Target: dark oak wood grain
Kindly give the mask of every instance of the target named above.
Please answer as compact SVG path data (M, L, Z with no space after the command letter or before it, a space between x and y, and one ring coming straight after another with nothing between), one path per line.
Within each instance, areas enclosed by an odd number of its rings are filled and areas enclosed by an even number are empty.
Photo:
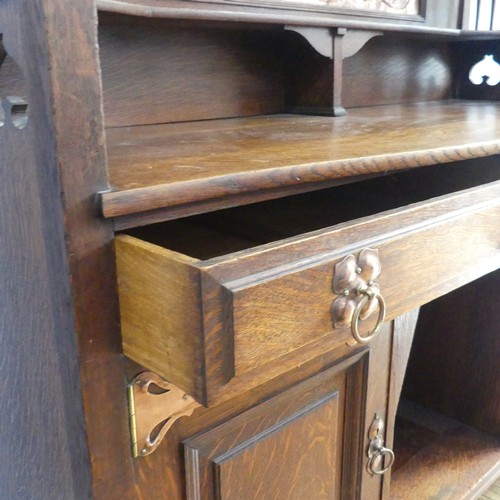
M400 207L500 180L500 163L497 156L434 166L424 167L372 178L317 191L200 215L185 219L182 225L180 221L132 229L127 232L138 237L148 239L148 234L162 245L201 259L205 259L226 253L223 248L215 247L213 241L221 241L221 232L228 249L232 251L288 238L319 229ZM211 244L203 252L196 242L199 237L186 237L186 223L191 224L191 231L218 231L219 238L210 237Z
M405 205L498 179L498 104L449 102L377 107L373 104L451 98L465 66L454 68L456 58L486 47L473 40L499 40L499 33L466 34L457 29L459 1L428 0L425 23L357 16L170 0L5 0L0 3L0 97L25 97L28 121L23 129L0 110L0 268L1 426L0 498L185 499L187 492L182 442L199 443L202 454L230 450L214 460L217 471L212 482L209 461L201 464L200 481L218 485L222 497L255 497L254 485L262 478L271 497L379 497L381 480L366 478L366 434L374 411L391 417L409 345L407 336L398 343L398 327L386 322L379 337L368 349L345 345L349 332L332 333L328 315L333 265L344 255L369 245L380 246L385 273L380 281L394 317L499 267L498 184L410 207ZM135 334L123 337L127 353L173 378L213 407L197 409L191 417L179 419L154 455L134 461L131 457L125 383L145 368L122 356L112 230L339 185L399 170L434 164L434 174L416 181L426 194L394 189L386 182L323 194L336 203L314 205L313 198L301 198L307 206L302 215L292 211L278 229L274 218L288 210L286 202L275 213L271 205L253 206L256 225L232 223L198 218L168 226L168 250L146 236L162 229L150 227L120 258L132 265L128 292L137 290L121 319ZM353 106L370 105L344 120L282 116L241 118L248 115L278 113L303 99L320 104L333 96L323 77L333 68L297 42L305 57L294 59L284 24L377 30L395 34L376 40L344 64L343 96ZM482 358L479 397L454 366L450 389L465 384L460 400L469 422L490 431L498 422L498 408L487 396L499 392L493 354L496 315L489 302L477 306L483 291L494 298L497 280L480 282L471 299L459 299L460 307L477 309L485 319L464 321L457 348L471 373ZM466 462L452 456L445 476L451 485L464 478L478 494L478 474L494 475L498 462L489 436L462 428L422 454L424 464L451 446L464 453L476 450L473 466L460 477ZM420 484L428 479L419 467L410 467ZM237 446L257 435L259 439L242 451ZM257 471L254 483L246 479L241 470ZM480 342L469 349L477 328L481 328ZM282 462L266 461L271 453L283 454ZM477 100L497 94L478 91Z
M189 27L171 23L151 22L132 23L128 17L114 17L110 19L101 14L99 29L100 57L102 71L104 114L107 126L128 126L251 115L279 113L283 107L282 64L280 60L280 43L276 34L277 28L245 30L227 27L223 29L206 26Z
M345 434L351 423L345 419L345 405L349 386L348 381L355 373L352 368L339 373L338 369L331 369L301 384L217 427L185 442L188 489L188 498L254 499L263 498L288 498L301 499L309 495L315 498L340 498L341 488L349 488L346 484L342 485L342 447L353 447L353 454L357 453L356 444ZM352 415L358 422L362 415ZM362 393L350 396L360 398Z
M438 43L423 39L410 39L400 36L386 34L371 40L355 55L344 60L343 89L343 103L346 108L400 103L447 100L456 96L453 80L456 60L462 57L461 52L452 50L448 42Z
M355 491L359 475L359 462L361 450L353 447L353 443L358 443L362 431L360 417L364 408L363 399L366 383L367 350L345 346L335 357L331 353L316 357L313 361L296 366L285 373L260 385L256 389L240 395L212 409L198 408L190 418L178 419L169 435L154 455L137 462L137 488L145 498L154 498L185 499L187 495L185 482L182 478L185 473L184 463L186 458L180 443L191 438L202 435L224 422L228 422L252 408L258 408L260 404L282 394L287 398L287 390L292 389L297 396L297 386L308 379L329 370L336 373L333 378L343 377L342 373L347 371L348 379L346 390L348 395L349 411L346 402L345 433L351 438L344 442L345 450L343 457L345 475L345 491ZM314 391L308 392L297 398L296 404L291 400L290 405L300 405L305 399L314 397ZM130 366L130 374L137 373L140 367ZM273 419L269 414L266 419ZM353 497L346 493L346 498Z
M342 68L344 27L333 31L341 36L332 37L330 42L336 53L333 61L320 55L298 34L277 26L242 26L235 23L195 23L114 15L102 12L99 19L100 58L103 78L105 119L107 126L127 126L250 115L279 113L285 110L311 114L338 115L342 104L340 92L344 81L349 107L450 98L452 62L448 43L387 37L362 50L363 56L347 59L346 72Z
M491 103L447 102L361 108L351 111L348 116L332 118L326 117L277 116L113 129L107 130L110 190L101 194L103 215L110 217L226 197L233 199L232 205L238 204L238 197L247 193L338 179L352 179L359 175L387 172L492 155L500 152L499 107Z
M394 435L397 411L399 404L408 361L419 314L420 309L416 309L404 315L400 316L393 321L393 332L391 352L390 371L390 384L387 398L388 404L386 421L387 429L385 440L385 444L389 449L394 449ZM384 475L383 492L383 498L390 498L390 480L394 467ZM401 459L398 451L397 461L394 463L399 466ZM401 450L400 444L396 443Z
M2 272L9 272L9 302L2 306L2 339L14 335L11 345L16 347L10 376L15 378L3 386L15 391L19 414L13 410L2 422L8 436L3 445L10 460L3 459L2 472L11 464L10 483L2 481L7 489L1 493L6 498L92 498L133 497L132 459L130 455L124 373L121 365L111 226L100 219L94 193L107 187L97 51L96 16L93 2L85 0L74 5L64 0L29 2L2 2L0 19L7 51L22 69L28 88L28 125L21 131L0 128L0 134L9 133L8 145L2 148L9 156L1 162L7 197L2 197L2 214L10 221L0 226L9 230L1 242L9 255L2 263ZM27 436L33 442L22 444L19 436ZM15 422L9 432L5 422ZM4 306L11 312L3 315Z
M328 339L323 348L337 347L350 338L349 328L332 331L330 308L334 296L330 290L334 263L347 253L371 246L379 249L384 269L379 281L388 307L387 319L391 319L486 273L497 268L500 262L498 251L498 182L485 187L472 189L383 214L281 241L204 261L192 260L155 244L156 234L142 233L151 243L126 235L117 238L118 271L122 313L122 333L126 355L147 366L149 362L164 376L187 390L197 388L194 397L213 405L219 397L226 398L237 388L253 386L273 361L273 369L279 369L278 359L293 353L306 352L315 343ZM169 282L162 278L168 269L180 268L181 264L192 270L188 275L198 278L180 281L181 288L191 287L196 298L195 288L201 286L201 303L168 292ZM172 362L172 351L158 348L170 344L182 352L186 349L185 359L204 359L203 370L193 378L190 365L178 376L179 365ZM182 328L170 328L169 311L180 311L174 315L175 322L185 323L184 318L202 318L188 329L190 342L181 344L176 340ZM136 274L161 278L151 287ZM442 236L451 231L456 235L452 242ZM156 311L154 324L150 326L152 315L146 311ZM170 297L168 310L164 301L164 294ZM432 252L416 252L425 247ZM410 266L406 255L413 255ZM307 290L307 294L298 294L297 290ZM186 315L180 315L183 307Z
M477 281L459 289L423 307L421 317L419 321L405 386L405 393L407 397L466 424L493 434L500 434L500 390L498 356L500 350L499 271L488 275ZM432 357L422 354L431 351Z
M99 215L96 205L95 192L107 186L101 92L98 61L96 12L92 1L79 2L72 7L69 15L67 2L60 0L47 3L47 13L53 33L64 27L65 36L50 36L48 50L50 56L50 80L54 97L46 104L56 110L54 117L54 137L57 148L57 161L64 211L64 224L59 228L65 235L68 264L68 278L71 288L82 380L82 391L86 420L86 436L91 458L93 493L96 498L133 497L134 482L127 415L127 406L119 337L118 316L113 253L113 234L111 226L105 223ZM75 71L76 64L81 70Z
M53 8L64 11L70 4L65 1L52 2L7 0L0 3L0 33L8 55L0 69L0 100L10 95L25 96L29 101L27 125L20 131L7 121L0 128L0 280L1 284L0 299L0 422L1 457L0 468L0 497L7 499L48 498L61 499L77 498L90 499L93 494L89 451L86 440L79 368L79 357L68 274L67 252L63 227L64 218L57 155L59 145L55 137L57 125L52 106L53 76L48 69L52 63L48 33L53 31ZM90 2L82 1L74 11L73 21L78 24L90 10ZM68 28L70 21L67 17L59 26Z
M387 396L391 379L390 365L390 358L394 332L394 322L387 322L383 326L379 334L370 344L368 371L368 384L366 390L365 415L362 439L362 478L359 482L360 490L360 498L365 499L381 498L383 486L385 482L385 476L371 476L365 467L368 461L367 452L369 445L369 430L376 415L381 418L385 424L384 441L390 427L388 420L388 400Z
M395 439L397 456L404 459L392 476L390 498L401 500L412 498L434 498L443 499L476 498L493 482L500 472L500 439L483 433L409 402L401 404L399 428L397 424ZM398 439L401 447L397 447Z

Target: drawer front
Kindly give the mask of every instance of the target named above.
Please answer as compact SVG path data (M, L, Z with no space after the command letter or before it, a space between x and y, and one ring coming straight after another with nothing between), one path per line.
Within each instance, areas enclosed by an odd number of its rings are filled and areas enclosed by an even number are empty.
M386 319L390 320L497 268L500 264L500 210L498 206L458 216L424 227L378 241L362 241L348 253L357 256L364 248L372 247L378 250L382 269L377 281L387 308ZM314 264L305 263L304 267L280 274L264 280L250 279L225 283L232 306L225 308L231 316L223 319L230 324L229 334L234 338L234 372L230 376L237 376L256 368L323 337L333 335L339 344L351 339L351 327L332 329L331 305L336 296L332 289L335 264L342 259L327 257Z
M352 340L351 327L332 328L331 305L338 296L332 286L335 265L348 254L357 257L364 248L378 249L382 270L377 280L387 308L387 321L500 267L500 182L489 185L329 228L299 237L203 262L192 261L150 244L162 258L149 268L148 275L162 276L145 291L134 286L130 269L143 270L150 248L146 245L146 254L124 262L123 256L139 243L129 237L117 242L119 285L125 354L183 387L205 404L214 404L252 387L316 356L339 347ZM149 317L141 317L140 309L134 305L133 327L123 317L131 317L124 309L138 302L135 293L143 293L142 301L148 303ZM167 267L176 267L176 258L183 270L170 279L161 268L163 258ZM176 311L175 332L169 325L169 311ZM137 335L142 323L150 326L148 331ZM174 344L179 353L160 347ZM176 358L183 360L183 370L175 362ZM191 297L178 299L179 291Z

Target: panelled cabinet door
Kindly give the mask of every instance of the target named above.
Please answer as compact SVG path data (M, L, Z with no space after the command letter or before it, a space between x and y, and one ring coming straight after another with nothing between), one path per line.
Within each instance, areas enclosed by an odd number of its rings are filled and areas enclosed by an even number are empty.
M358 494L356 490L361 474L361 447L363 428L364 395L366 391L368 348L336 366L327 370L210 430L184 441L188 499L248 500L285 499L289 500L355 498Z

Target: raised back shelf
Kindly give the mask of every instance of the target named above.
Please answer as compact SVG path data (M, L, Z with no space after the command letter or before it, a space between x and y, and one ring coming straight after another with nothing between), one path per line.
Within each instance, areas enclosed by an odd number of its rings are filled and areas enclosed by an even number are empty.
M352 109L348 116L335 118L283 115L107 129L110 191L101 194L104 216L117 218L117 227L128 227L212 210L353 181L372 175L378 175L394 171L481 157L500 153L500 106L494 103L445 101L437 102Z

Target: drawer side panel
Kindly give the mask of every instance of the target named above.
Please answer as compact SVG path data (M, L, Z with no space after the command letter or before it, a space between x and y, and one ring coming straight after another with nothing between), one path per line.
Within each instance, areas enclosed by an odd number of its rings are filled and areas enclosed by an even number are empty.
M202 342L199 273L193 265L194 260L126 235L120 235L115 239L123 350L125 355L162 376L200 400L204 399L204 384L201 372L203 368L201 349Z

